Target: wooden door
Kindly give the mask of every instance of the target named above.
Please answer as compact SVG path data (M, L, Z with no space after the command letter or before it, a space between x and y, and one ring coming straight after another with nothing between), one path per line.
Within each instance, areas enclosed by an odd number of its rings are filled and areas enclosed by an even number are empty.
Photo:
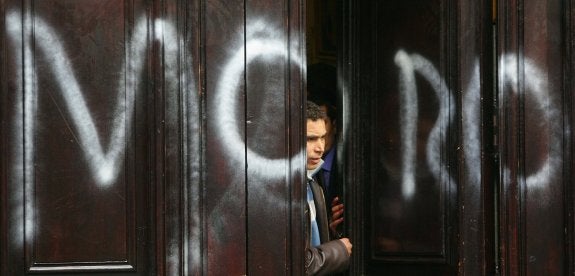
M346 146L345 174L348 207L348 228L355 246L353 274L378 275L562 275L573 273L573 153L572 123L573 119L573 1L432 1L343 1L343 18L340 81L343 109L349 111L342 116Z
M573 182L572 173L573 163L573 91L572 82L575 65L573 61L573 27L574 11L573 1L501 1L497 3L498 19L497 55L499 60L498 99L500 108L497 131L499 135L500 151L499 222L501 273L505 275L565 275L574 273Z
M303 50L305 46L302 17L304 5L299 1L89 1L15 1L0 1L2 20L0 24L0 119L1 123L0 144L0 275L56 274L151 275L300 275L303 267L303 185L305 160L303 146Z
M145 3L138 1L127 3L108 1L67 2L63 1L10 1L3 5L3 86L2 111L3 161L4 212L2 275L17 275L38 272L100 271L150 274L157 270L156 253L160 248L157 244L155 197L157 193L156 178L154 162L156 147L154 97L154 88L148 80L155 75L149 66L154 58L149 43L151 33Z
M351 225L354 239L363 241L360 256L356 255L356 272L371 275L443 275L456 274L458 258L457 235L460 230L457 213L459 170L457 165L458 152L457 95L454 90L456 78L449 75L454 72L456 60L452 54L456 43L449 37L455 37L452 18L448 15L453 7L446 1L372 1L359 4L350 4L350 10L356 17L349 32L355 39L348 52L358 62L347 73L358 80L347 91L351 108L348 138L353 145L347 159L354 164L347 177L353 184L350 189L356 201L353 221L361 221L360 225Z

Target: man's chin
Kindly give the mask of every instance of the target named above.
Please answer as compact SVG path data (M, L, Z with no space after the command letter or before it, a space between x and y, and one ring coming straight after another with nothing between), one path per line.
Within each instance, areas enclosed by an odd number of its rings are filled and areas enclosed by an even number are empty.
M317 168L318 166L318 164L309 165L309 164L305 167L308 167L305 169L309 170L313 170Z

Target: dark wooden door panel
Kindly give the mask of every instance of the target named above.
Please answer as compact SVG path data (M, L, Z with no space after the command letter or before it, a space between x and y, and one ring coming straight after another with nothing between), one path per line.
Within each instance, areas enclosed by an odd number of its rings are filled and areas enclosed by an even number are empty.
M256 0L246 2L246 39L245 50L246 70L245 74L246 82L246 137L247 185L248 189L247 200L247 238L249 242L247 250L248 274L263 275L273 275L292 274L284 268L272 265L279 260L291 260L291 250L299 249L285 242L291 239L290 229L285 227L290 224L290 217L276 215L290 213L290 202L298 202L297 197L292 198L292 191L298 189L297 183L303 183L296 178L304 172L292 172L292 160L302 162L302 152L296 152L301 147L291 148L290 140L300 140L301 125L298 132L292 132L300 122L291 122L291 118L298 118L301 114L291 112L290 99L298 96L295 89L291 89L291 85L296 85L302 81L299 77L305 68L302 52L303 47L302 42L297 40L297 35L292 36L288 30L292 27L296 34L301 32L301 27L296 21L291 26L286 24L286 17L290 15L285 8L285 3ZM291 12L298 13L298 8ZM285 44L289 41L294 44Z
M572 111L572 106L563 104L563 99L572 93L564 87L569 81L564 72L573 66L564 55L572 46L564 27L566 17L572 20L573 12L565 9L564 1L526 1L519 4L504 1L498 5L499 15L498 22L509 27L499 29L502 36L498 39L500 78L498 84L500 91L499 100L502 104L500 124L501 158L502 177L500 206L501 256L501 272L506 275L562 275L572 273L573 265L565 265L568 252L566 248L573 245L573 235L564 231L572 228L572 209L569 213L566 208L572 205L573 197L566 195L572 185L569 170L565 165L572 161L568 142L571 137L567 114Z
M205 150L206 160L206 187L204 192L206 213L207 259L206 274L213 275L234 274L238 275L246 273L246 193L245 150L243 146L245 109L245 82L243 77L244 63L242 46L245 40L244 27L244 17L245 7L243 1L208 1L206 8L206 29L206 53L205 61L206 73L206 115L207 113ZM230 72L225 71L226 66L232 66L240 72ZM223 267L222 259L232 261ZM224 82L225 78L230 78L234 81Z
M112 266L115 262L121 267L133 269L135 248L134 213L135 192L134 171L126 171L125 168L135 168L133 152L126 152L126 148L134 148L132 139L128 138L132 129L132 111L126 106L133 106L134 97L127 96L125 90L119 89L118 80L110 81L125 62L122 57L124 49L100 49L100 52L88 53L81 51L94 41L88 41L90 34L109 29L109 35L103 34L98 42L107 45L126 41L122 36L116 35L123 27L123 8L112 5L102 8L85 6L81 8L100 10L104 8L111 10L119 20L90 24L90 16L84 12L78 12L76 17L64 22L57 19L67 16L66 9L75 9L73 5L52 10L46 1L34 6L32 24L23 28L36 30L28 37L35 46L30 52L35 71L31 67L33 78L25 80L35 83L36 87L24 92L24 116L32 119L24 121L25 139L29 141L24 147L25 161L24 173L26 186L24 197L31 199L30 212L26 212L25 219L34 226L30 242L32 270L44 269L47 265L51 270L58 271L57 267ZM86 28L86 41L74 35L71 40L64 39L66 33L74 33L77 27ZM72 42L78 47L66 47L66 42ZM59 6L59 2L49 4Z
M493 82L496 77L493 73L494 63L493 34L493 6L489 1L463 1L458 4L456 15L459 19L457 26L457 38L458 48L465 50L458 51L456 61L458 70L453 74L457 76L454 92L461 89L461 93L455 93L461 115L458 133L460 149L458 155L459 176L457 180L458 184L458 213L459 235L457 245L459 249L459 258L458 275L496 275L496 268L495 211L494 203L496 196L495 190L498 182L497 144L493 142L496 132L491 126L495 125L497 107Z
M566 203L564 195L565 185L571 185L564 179L564 151L566 147L563 141L563 136L565 123L563 119L565 112L562 105L563 88L563 35L561 18L565 17L562 1L555 0L542 3L535 1L524 1L524 30L523 38L524 44L523 73L525 77L523 81L524 97L524 131L522 135L525 143L524 156L524 170L521 177L525 182L524 215L526 224L524 229L525 255L525 268L529 275L567 275L565 267L565 228L567 216L552 216L548 214L566 214L565 209ZM506 90L501 96L508 95L513 90ZM540 20L546 22L545 27L539 25Z
M456 241L453 234L457 232L456 213L457 173L451 165L456 158L456 142L454 138L456 111L456 102L448 79L449 65L445 55L448 44L447 38L450 4L446 1L374 2L358 4L359 13L365 13L365 17L359 16L360 32L366 32L358 38L360 70L369 82L357 92L355 108L361 106L364 111L353 116L361 116L356 136L363 151L351 153L353 160L364 158L361 170L364 175L359 182L365 185L365 200L359 202L365 204L365 243L360 250L365 250L366 271L374 275L388 271L395 273L421 273L431 270L455 273Z
M9 207L11 248L8 258L14 258L14 264L25 265L27 271L63 272L68 271L147 271L151 267L136 253L144 248L136 241L146 237L136 230L150 227L144 218L149 206L143 203L149 181L145 176L148 169L146 145L133 139L138 136L146 136L145 105L137 98L146 96L142 93L135 93L140 87L127 86L125 68L132 65L138 73L143 74L144 64L133 64L125 56L125 52L132 44L125 31L126 23L135 20L125 16L142 4L128 5L115 1L86 1L81 4L61 1L40 1L20 9L7 9L7 40L10 44L14 88L11 109L16 114L5 129L11 133L9 144L16 145L10 150L8 191L12 203ZM15 253L25 249L26 259L19 259ZM145 41L147 28L144 24L144 32L135 34Z

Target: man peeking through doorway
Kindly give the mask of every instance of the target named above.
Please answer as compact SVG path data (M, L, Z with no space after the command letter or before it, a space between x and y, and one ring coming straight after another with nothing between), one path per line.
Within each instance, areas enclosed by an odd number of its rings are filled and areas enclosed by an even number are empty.
M310 224L306 226L306 251L305 270L307 275L327 275L343 271L349 266L352 245L348 238L343 238L331 240L329 223L324 196L322 189L319 185L313 178L314 174L319 171L323 162L321 158L325 148L326 126L325 120L326 116L319 106L312 102L308 101L306 111L307 111L306 132L306 149L307 157L306 161L307 177L307 183L306 187L307 195L306 222Z

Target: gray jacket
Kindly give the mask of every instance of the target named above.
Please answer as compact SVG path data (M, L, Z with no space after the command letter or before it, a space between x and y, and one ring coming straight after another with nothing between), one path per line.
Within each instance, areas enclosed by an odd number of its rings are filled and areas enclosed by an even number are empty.
M349 266L350 258L344 243L339 240L330 240L329 229L329 221L327 214L324 197L322 189L316 181L311 180L311 188L313 193L316 210L316 220L319 228L321 245L315 247L311 247L310 217L308 204L306 204L306 240L305 267L306 275L327 275L343 271Z

